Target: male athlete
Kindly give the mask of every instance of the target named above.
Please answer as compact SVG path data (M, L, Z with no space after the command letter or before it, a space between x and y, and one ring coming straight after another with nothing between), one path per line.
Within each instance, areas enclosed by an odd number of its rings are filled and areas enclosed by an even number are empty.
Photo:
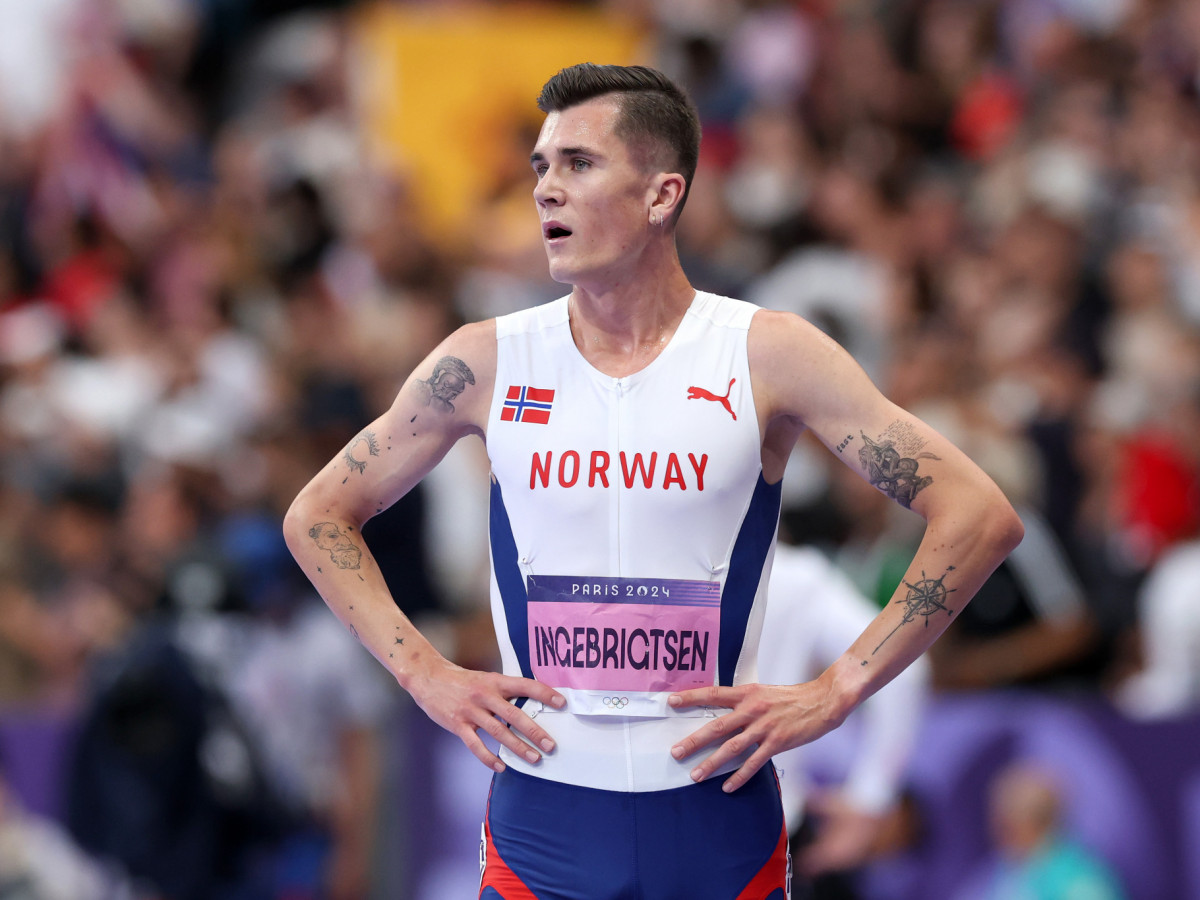
M770 756L822 736L926 649L1018 541L1023 527L995 484L940 434L884 398L843 350L802 319L693 290L680 266L673 234L696 167L701 129L693 105L673 83L650 68L584 65L564 69L545 84L537 104L547 115L533 151L534 193L551 275L572 290L557 302L458 329L416 369L389 410L350 442L377 446L378 456L337 457L297 496L284 525L290 548L334 612L428 713L496 772L486 814L481 898L783 900L788 889L786 833ZM809 428L848 466L927 520L925 536L904 581L924 586L916 601L906 587L834 664L814 681L785 687L756 684L756 657L786 459L802 431ZM362 522L409 491L461 437L484 438L491 461L492 603L504 674L464 670L442 657L399 610L361 536ZM500 742L499 757L480 739L480 730Z

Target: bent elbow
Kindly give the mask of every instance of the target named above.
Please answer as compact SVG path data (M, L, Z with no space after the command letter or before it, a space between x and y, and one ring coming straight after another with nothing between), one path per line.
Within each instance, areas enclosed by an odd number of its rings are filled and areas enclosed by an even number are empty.
M319 519L314 517L316 506L309 487L305 487L293 500L283 517L282 530L285 542L295 557L306 539L312 539L312 529Z
M282 530L285 542L295 556L296 541L303 535L306 530L302 524L303 520L302 512L300 508L300 498L298 497L291 503L282 520Z
M1022 541L1025 531L1024 524L1013 507L1005 498L1001 497L994 510L990 511L987 517L989 537L1001 555L1001 559L1007 557Z

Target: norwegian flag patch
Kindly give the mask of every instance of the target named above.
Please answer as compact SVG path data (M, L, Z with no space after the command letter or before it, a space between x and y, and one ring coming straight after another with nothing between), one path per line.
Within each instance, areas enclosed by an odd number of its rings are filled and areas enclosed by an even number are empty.
M539 424L548 424L555 392L553 389L545 389L514 385L509 386L501 413L501 421L529 422Z

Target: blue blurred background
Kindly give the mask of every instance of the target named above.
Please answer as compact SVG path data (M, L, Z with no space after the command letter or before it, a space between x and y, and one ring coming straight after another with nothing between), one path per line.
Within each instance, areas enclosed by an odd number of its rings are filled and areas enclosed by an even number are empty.
M624 0L567 3L239 0L0 0L0 898L420 898L474 897L478 832L489 773L431 725L325 609L287 555L278 526L291 497L392 397L409 371L456 325L552 299L525 163L541 119L532 101L545 78L574 61L639 62L662 68L690 90L704 118L702 161L677 240L695 286L803 314L845 344L884 390L961 445L1019 505L1030 535L930 655L932 691L906 750L896 832L843 887L862 900L997 897L994 783L1013 762L1037 764L1055 775L1063 830L1110 869L1129 898L1200 898L1200 86L1200 4L1183 0ZM399 602L446 654L469 667L498 665L487 607L487 459L478 445L462 446L418 489L364 531ZM921 525L803 441L788 469L782 530L787 540L820 548L877 604L892 596ZM812 779L837 781L839 753L813 749Z

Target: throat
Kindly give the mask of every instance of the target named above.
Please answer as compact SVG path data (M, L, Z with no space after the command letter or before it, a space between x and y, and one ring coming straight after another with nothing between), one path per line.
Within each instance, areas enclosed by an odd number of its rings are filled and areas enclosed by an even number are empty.
M576 346L586 361L603 374L616 378L626 377L644 369L660 355L670 342L671 333L665 330L640 340L605 334L584 332L574 335Z
M691 299L675 304L648 304L642 315L630 314L628 306L612 306L606 309L603 304L590 304L573 295L569 305L569 319L572 338L581 355L595 368L604 374L619 378L634 374L652 363L669 345L691 304Z

